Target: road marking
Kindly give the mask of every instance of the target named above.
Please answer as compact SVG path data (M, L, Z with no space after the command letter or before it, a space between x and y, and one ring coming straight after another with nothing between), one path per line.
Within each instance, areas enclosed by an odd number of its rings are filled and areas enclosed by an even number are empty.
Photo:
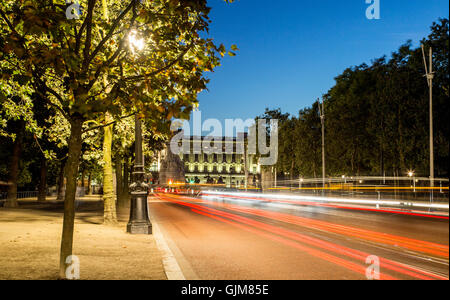
M160 232L169 248L172 252L172 256L174 257L178 264L186 280L201 280L201 279L194 270L190 262L186 258L183 253L178 247L174 240L171 239L170 232L169 228L174 229L174 225L170 222L165 222L164 219L159 219L158 215L151 209L149 204L149 215L152 221L160 224ZM154 203L153 200L158 199L162 202L157 204L164 205L173 204L173 201L162 200L156 193L155 197L151 197L149 203Z
M153 222L152 227L153 225L153 232L157 245L157 246L162 253L164 269L168 280L186 280L186 279L174 255L167 244L167 243L156 222Z

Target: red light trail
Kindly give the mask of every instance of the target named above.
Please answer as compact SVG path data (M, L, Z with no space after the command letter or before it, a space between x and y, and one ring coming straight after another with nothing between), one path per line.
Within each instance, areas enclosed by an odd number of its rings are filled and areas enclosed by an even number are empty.
M157 195L161 199L191 208L193 212L209 217L270 239L295 248L314 256L364 275L367 265L361 265L330 254L325 251L344 256L357 260L364 263L369 254L305 235L234 214L204 206L182 201L184 199L190 201L199 201L196 199L183 197L179 196ZM237 212L260 216L297 225L335 232L341 234L345 234L360 238L378 242L393 242L393 239L397 239L405 247L434 252L443 256L448 255L448 246L442 245L374 232L351 227L338 225L325 222L278 213L265 211L251 208L243 208L233 205L219 205L228 210L233 210ZM380 257L380 267L389 270L418 279L428 280L433 279L448 279L444 277L397 262ZM384 274L380 274L382 279L395 279L394 277ZM305 244L317 248L322 250L319 250L305 246ZM414 247L414 243L421 246ZM439 250L432 250L437 247Z

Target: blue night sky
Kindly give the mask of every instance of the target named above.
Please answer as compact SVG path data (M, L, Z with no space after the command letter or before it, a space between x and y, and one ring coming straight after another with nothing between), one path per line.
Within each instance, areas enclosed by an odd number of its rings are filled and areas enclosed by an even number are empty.
M448 17L449 5L447 0L381 0L381 20L367 20L365 12L368 5L364 0L321 0L317 1L289 0L239 0L229 5L222 0L208 0L212 10L210 16L212 21L210 34L217 43L224 43L228 48L235 43L240 49L236 57L226 57L214 73L208 73L207 77L211 79L208 89L199 95L202 119L216 118L222 121L227 118L252 118L263 113L266 107L275 108L281 107L282 111L297 115L300 108L308 106L333 86L335 77L348 67L365 63L370 63L372 59L390 54L410 38L417 47L420 39L428 35L430 25L440 17Z

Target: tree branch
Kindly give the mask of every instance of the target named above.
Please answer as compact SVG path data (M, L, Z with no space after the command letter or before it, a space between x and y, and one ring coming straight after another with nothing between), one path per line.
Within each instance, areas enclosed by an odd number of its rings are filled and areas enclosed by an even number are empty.
M87 90L90 90L100 75L101 69L107 67L109 67L120 54L123 48L127 34L126 33L121 41L120 41L118 49L115 52L106 62L99 67L97 69L94 75L94 78L89 82L87 86ZM131 24L130 28L132 28L137 17L137 15L133 15L133 17L131 20ZM128 29L127 32L128 33L130 29Z
M99 125L88 129L83 130L82 133L85 133L94 130L98 129L112 125L116 123L120 120L128 118L135 115L137 113L135 112L133 113L125 116L119 117L119 119L106 124Z
M90 58L89 51L91 46L92 32L92 26L93 12L96 0L89 0L88 5L88 11L86 19L86 25L87 23L85 46L83 50L83 54L84 58L83 67L84 70L87 70L88 64L89 66Z
M90 56L87 62L88 63L95 57L102 48L105 43L113 36L114 32L114 31L119 24L120 22L131 9L135 6L136 2L136 0L131 0L131 1L127 8L115 19L111 28L107 34L100 42L94 50Z
M55 108L59 111L60 111L63 116L68 120L69 120L69 118L66 112L59 106L49 100L44 93L42 93L38 88L37 92L42 95L44 99L47 103ZM45 86L45 90L46 90L57 98L59 97L58 101L59 100L60 101L62 100L58 94L53 90L52 89Z
M168 64L161 68L152 72L148 73L144 75L138 75L125 78L122 80L128 81L132 81L141 80L147 77L153 76L166 70L170 68L182 59L187 52L194 46L194 43L191 43L177 58Z
M1 8L0 10L0 14L7 24L8 26L11 30L12 31L16 33L17 33L14 27L7 17L3 10Z

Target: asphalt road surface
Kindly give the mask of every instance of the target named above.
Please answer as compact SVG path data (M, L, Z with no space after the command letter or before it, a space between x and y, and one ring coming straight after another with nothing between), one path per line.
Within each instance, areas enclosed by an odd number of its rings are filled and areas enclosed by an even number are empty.
M339 209L326 207L317 207L294 205L287 207L279 207L259 202L251 203L242 203L232 199L217 199L199 198L163 193L159 193L149 200L149 209L152 219L158 223L186 279L219 280L277 280L281 279L294 280L310 279L365 280L369 277L375 279L440 279L449 280L449 220L429 217Z

